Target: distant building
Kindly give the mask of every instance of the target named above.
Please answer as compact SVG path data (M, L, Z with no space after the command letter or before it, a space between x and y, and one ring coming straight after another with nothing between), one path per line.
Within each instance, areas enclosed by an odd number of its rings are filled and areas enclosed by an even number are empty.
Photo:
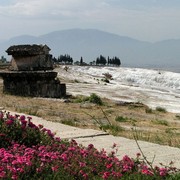
M35 44L31 45L14 45L9 47L6 51L9 54L7 55L12 55L11 64L11 70L17 71L31 71L36 70L34 71L41 70L52 70L53 68L53 66L52 55L48 53L51 49L46 45L38 45Z

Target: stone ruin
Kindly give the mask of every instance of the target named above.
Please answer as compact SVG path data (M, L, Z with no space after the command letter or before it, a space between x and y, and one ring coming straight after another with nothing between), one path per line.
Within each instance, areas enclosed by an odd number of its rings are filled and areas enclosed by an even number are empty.
M37 97L60 98L66 95L66 84L61 84L59 79L57 79L57 72L53 72L53 65L52 56L53 55L49 54L50 48L46 45L39 45L33 44L35 45L18 45L10 46L6 51L8 55L12 55L11 65L8 71L0 71L0 75L3 79L3 92L8 93L13 95L26 96Z

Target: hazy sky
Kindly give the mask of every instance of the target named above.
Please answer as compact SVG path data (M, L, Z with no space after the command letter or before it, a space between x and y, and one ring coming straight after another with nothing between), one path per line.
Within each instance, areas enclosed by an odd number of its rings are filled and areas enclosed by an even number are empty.
M150 41L152 42L172 38L180 38L180 0L0 0L0 20L1 24L0 31L0 39L5 39L20 35L26 34L35 36L45 34L53 31L74 28L82 28L84 29L89 28L102 30L118 34L132 37L141 40Z

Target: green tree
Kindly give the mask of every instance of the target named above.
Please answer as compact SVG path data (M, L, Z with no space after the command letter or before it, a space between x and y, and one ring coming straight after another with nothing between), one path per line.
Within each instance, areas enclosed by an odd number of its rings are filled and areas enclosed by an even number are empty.
M83 58L81 56L80 61L80 65L83 65Z
M7 62L7 59L3 56L2 57L1 55L0 62L5 63Z
M65 55L61 55L59 56L57 61L60 63L69 64L73 64L73 59L70 55L66 54Z
M96 60L96 65L106 65L107 61L105 57L101 55L99 56L101 57L97 57Z

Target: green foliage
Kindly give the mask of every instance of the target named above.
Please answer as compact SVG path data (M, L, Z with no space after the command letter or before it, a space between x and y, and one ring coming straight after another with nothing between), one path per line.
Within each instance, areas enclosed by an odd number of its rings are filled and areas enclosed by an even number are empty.
M105 78L105 79L112 80L113 79L111 74L109 73L103 73L103 74Z
M80 61L80 65L83 65L83 58L81 56Z
M103 103L100 97L94 93L92 93L89 98L89 102L100 105L103 105Z
M73 102L78 103L88 102L93 103L99 105L103 105L103 102L99 96L94 93L92 93L89 97L83 96L77 96Z
M115 56L116 57L110 58L108 56L108 65L112 65L119 66L121 65L121 62L119 58Z
M106 78L100 80L104 82L106 83L110 83L110 81Z
M118 133L123 131L124 129L120 126L116 125L112 125L108 124L106 125L102 125L101 124L100 129L106 132L107 131L108 131L113 135L115 136L119 134Z
M39 144L43 143L44 144L49 143L52 139L54 135L49 131L48 131L41 126L37 126L31 122L31 118L29 116L26 120L25 117L26 116L20 116L20 117L16 115L15 116L11 116L7 113L5 116L1 111L0 113L0 147L6 147L10 146L12 142L17 142L15 143L23 144L27 146L30 146Z
M150 114L154 112L153 111L151 108L147 108L146 107L145 112Z
M179 121L180 119L180 114L176 114L175 118L176 117Z
M109 73L103 73L104 77L104 78L100 80L107 83L110 83L110 79L111 81L113 79L111 74Z
M37 126L32 123L30 117L26 120L25 116L11 116L9 113L5 114L0 111L0 148L0 179L27 179L31 180L35 179L54 180L79 180L84 179L101 180L105 179L112 180L118 179L127 180L178 180L180 176L178 169L170 166L160 167L153 167L143 154L136 137L134 136L141 154L138 153L136 158L131 158L126 155L120 159L116 157L115 153L118 149L117 145L114 143L112 148L112 152L108 155L104 149L98 151L91 143L86 147L79 145L75 140L67 141L62 140L59 138L54 137L50 130L42 127L42 125ZM102 126L103 129L112 131L114 135L123 130L123 128L119 126L110 124ZM25 132L26 136L22 136L23 132ZM24 137L27 141L22 141ZM12 143L7 145L7 141ZM38 140L37 144L33 141Z
M87 102L89 99L89 97L83 96L79 96L75 97L76 98L72 101L75 103L80 103Z
M105 64L116 66L120 66L121 64L121 62L119 58L115 56L116 57L110 58L108 56L108 59L105 59L107 58L101 55L100 56L96 58L96 65L107 65Z
M164 108L162 107L156 107L156 111L157 111L165 113L168 111Z
M128 118L121 116L117 116L115 119L115 121L120 122L127 122Z
M67 125L72 126L76 126L75 122L72 120L62 120L61 123Z
M157 120L152 120L153 123L156 124L167 126L169 126L169 125L168 121L164 120L160 120L156 119Z
M76 83L80 83L80 81L76 79L73 81Z
M66 54L64 55L60 55L57 60L58 64L59 63L72 64L73 63L73 59L70 55Z
M106 65L107 61L105 57L101 55L99 56L101 57L97 57L96 61L96 65Z
M3 56L1 56L0 61L0 63L6 63L7 61L7 59Z

